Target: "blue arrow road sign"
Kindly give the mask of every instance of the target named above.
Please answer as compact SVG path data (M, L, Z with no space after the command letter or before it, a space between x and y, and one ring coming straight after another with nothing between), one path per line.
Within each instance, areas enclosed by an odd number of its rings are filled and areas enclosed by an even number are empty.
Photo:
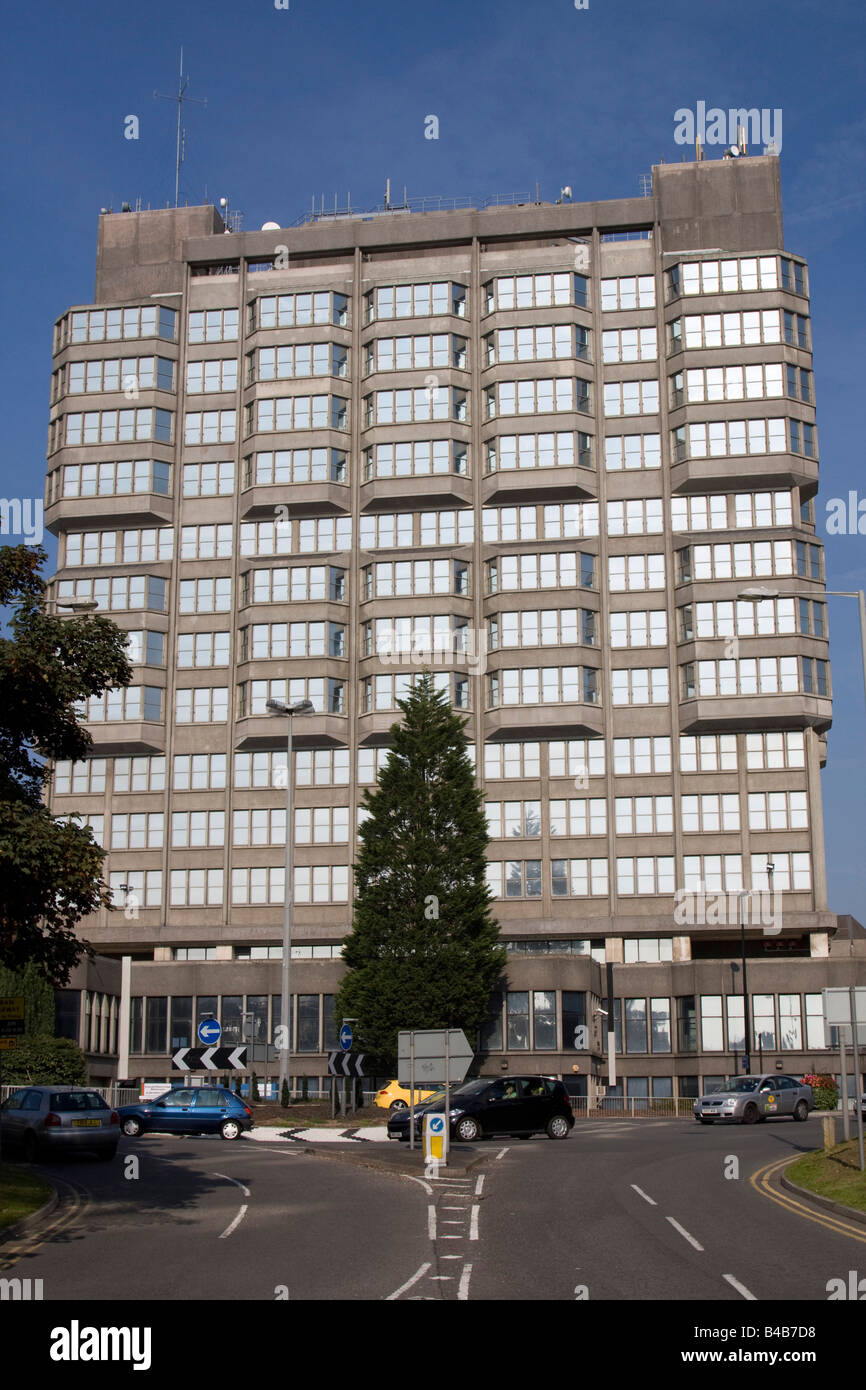
M430 1134L438 1134L444 1132L444 1115L433 1114L428 1117L428 1126Z
M341 1029L339 1036L340 1046L343 1051L348 1051L351 1049L353 1040L353 1030L349 1024L344 1024Z
M205 1019L200 1022L197 1032L199 1041L206 1045L213 1045L219 1042L221 1034L221 1025L216 1019Z

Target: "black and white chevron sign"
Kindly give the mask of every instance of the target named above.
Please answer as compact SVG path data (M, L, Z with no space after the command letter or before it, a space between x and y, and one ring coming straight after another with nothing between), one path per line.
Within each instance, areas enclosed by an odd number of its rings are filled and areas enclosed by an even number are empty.
M329 1052L328 1065L329 1074L336 1076L357 1077L363 1077L365 1073L361 1067L366 1054L359 1054L342 1051Z
M210 1046L182 1048L172 1056L172 1068L180 1071L203 1070L213 1071L242 1070L247 1069L246 1050L245 1046L229 1047Z

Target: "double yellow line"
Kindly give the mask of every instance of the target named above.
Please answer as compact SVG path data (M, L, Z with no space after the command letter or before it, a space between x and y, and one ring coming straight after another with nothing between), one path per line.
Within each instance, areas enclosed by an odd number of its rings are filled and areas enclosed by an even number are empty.
M57 1189L66 1189L58 1193L62 1199L59 1207L50 1221L8 1246L0 1246L0 1269L11 1269L22 1257L35 1253L46 1241L59 1232L74 1224L84 1215L91 1205L90 1193L66 1180L57 1178L52 1175L51 1182Z
M851 1222L830 1212L819 1211L800 1200L793 1194L783 1190L779 1192L772 1187L772 1180L778 1172L794 1161L790 1156L769 1164L753 1173L750 1178L750 1183L755 1190L789 1211L845 1236L860 1242L866 1244L866 1226Z

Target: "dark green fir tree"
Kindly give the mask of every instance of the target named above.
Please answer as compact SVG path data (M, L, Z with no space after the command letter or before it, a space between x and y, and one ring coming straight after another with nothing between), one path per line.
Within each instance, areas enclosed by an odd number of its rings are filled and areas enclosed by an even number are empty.
M353 928L342 952L348 968L335 1003L335 1016L357 1018L356 1036L381 1075L395 1070L398 1030L461 1027L472 1045L487 1015L492 988L505 967L506 957L492 913L485 872L488 837L481 790L477 789L462 720L425 672L405 701L398 702L405 716L402 724L391 727L392 747L373 793L365 792L362 804L369 815L359 830L361 845L355 870L357 891Z

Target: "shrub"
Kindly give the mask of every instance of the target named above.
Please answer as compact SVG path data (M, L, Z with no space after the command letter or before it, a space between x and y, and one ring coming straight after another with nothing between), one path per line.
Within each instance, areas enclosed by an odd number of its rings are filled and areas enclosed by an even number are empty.
M839 1098L839 1091L834 1077L829 1074L806 1074L803 1078L803 1083L812 1086L814 1096L815 1108L819 1110L836 1110Z

